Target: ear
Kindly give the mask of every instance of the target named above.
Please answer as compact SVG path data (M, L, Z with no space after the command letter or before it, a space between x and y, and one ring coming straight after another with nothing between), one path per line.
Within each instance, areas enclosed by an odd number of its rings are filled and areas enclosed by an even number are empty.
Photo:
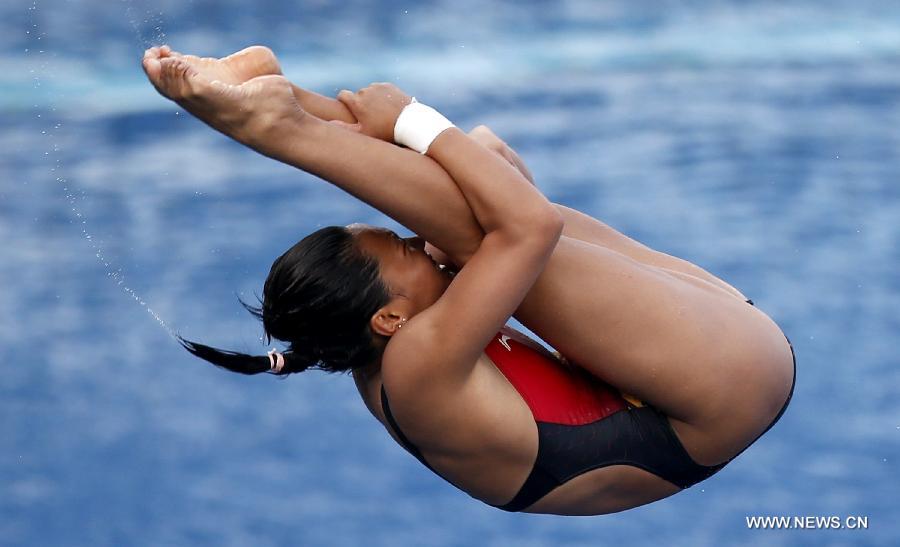
M370 319L370 327L374 333L388 337L392 336L401 328L403 323L405 323L409 316L402 305L400 305L395 301L392 302L378 310Z

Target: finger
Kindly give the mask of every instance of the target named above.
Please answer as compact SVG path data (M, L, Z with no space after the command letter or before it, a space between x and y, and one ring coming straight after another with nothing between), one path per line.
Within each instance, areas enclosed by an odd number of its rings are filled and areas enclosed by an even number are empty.
M347 107L351 112L351 113L355 114L357 110L357 95L352 92L345 89L340 91L337 95L337 99Z
M506 147L505 142L501 139L488 127L484 125L479 125L467 134L475 141L495 151L499 151Z
M167 45L162 45L159 49L160 56L165 57L170 56L172 52L171 48Z
M484 125L477 126L467 133L468 136L480 144L486 145L489 138L489 132Z
M472 129L469 133L470 136L482 134L480 135L487 135L495 137L497 136L494 133L488 126L481 124Z
M361 132L361 128L359 123L352 124L339 120L330 120L329 124L330 123L342 128L354 132L359 133Z

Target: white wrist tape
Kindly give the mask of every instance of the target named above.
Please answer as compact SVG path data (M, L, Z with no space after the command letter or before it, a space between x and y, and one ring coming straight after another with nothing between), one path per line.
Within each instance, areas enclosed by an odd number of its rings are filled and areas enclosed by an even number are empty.
M449 120L434 109L424 104L420 103L413 97L411 102L401 112L396 121L394 129L394 142L425 154L433 141L445 130L455 126Z

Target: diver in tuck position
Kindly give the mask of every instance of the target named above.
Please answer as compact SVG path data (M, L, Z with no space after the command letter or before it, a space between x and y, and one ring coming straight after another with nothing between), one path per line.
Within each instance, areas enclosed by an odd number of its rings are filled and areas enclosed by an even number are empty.
M262 320L267 336L288 343L286 351L251 357L181 339L187 350L215 364L239 373L292 374L315 368L331 372L351 372L365 404L395 440L441 477L481 501L508 511L584 515L617 512L664 498L710 477L754 442L781 417L793 393L795 362L790 342L773 321L730 285L689 262L652 250L583 213L550 202L531 184L531 176L517 154L483 125L466 135L434 110L389 84L374 84L355 93L343 90L335 101L297 87L282 76L277 58L267 48L256 46L219 60L182 55L165 46L147 50L142 65L156 89L214 128L261 153L320 177L385 213L421 237L401 238L387 229L357 224L322 228L304 238L273 262L259 307L247 306ZM555 355L505 324L513 315L559 353Z

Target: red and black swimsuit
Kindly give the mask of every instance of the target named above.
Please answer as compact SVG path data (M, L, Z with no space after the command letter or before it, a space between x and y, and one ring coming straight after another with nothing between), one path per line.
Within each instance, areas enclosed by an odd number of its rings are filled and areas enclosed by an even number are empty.
M729 462L724 462L714 466L703 466L694 462L684 448L665 415L651 406L632 399L578 367L564 365L542 353L499 332L484 351L518 392L531 410L538 428L539 440L538 454L531 472L518 492L510 502L495 507L508 511L520 511L530 506L556 487L585 472L610 465L631 465L648 471L682 488L687 488L711 476ZM400 430L390 410L386 393L382 385L382 407L386 418L405 448L436 474L441 475L430 466L421 453ZM790 396L769 428L781 417L790 400Z

